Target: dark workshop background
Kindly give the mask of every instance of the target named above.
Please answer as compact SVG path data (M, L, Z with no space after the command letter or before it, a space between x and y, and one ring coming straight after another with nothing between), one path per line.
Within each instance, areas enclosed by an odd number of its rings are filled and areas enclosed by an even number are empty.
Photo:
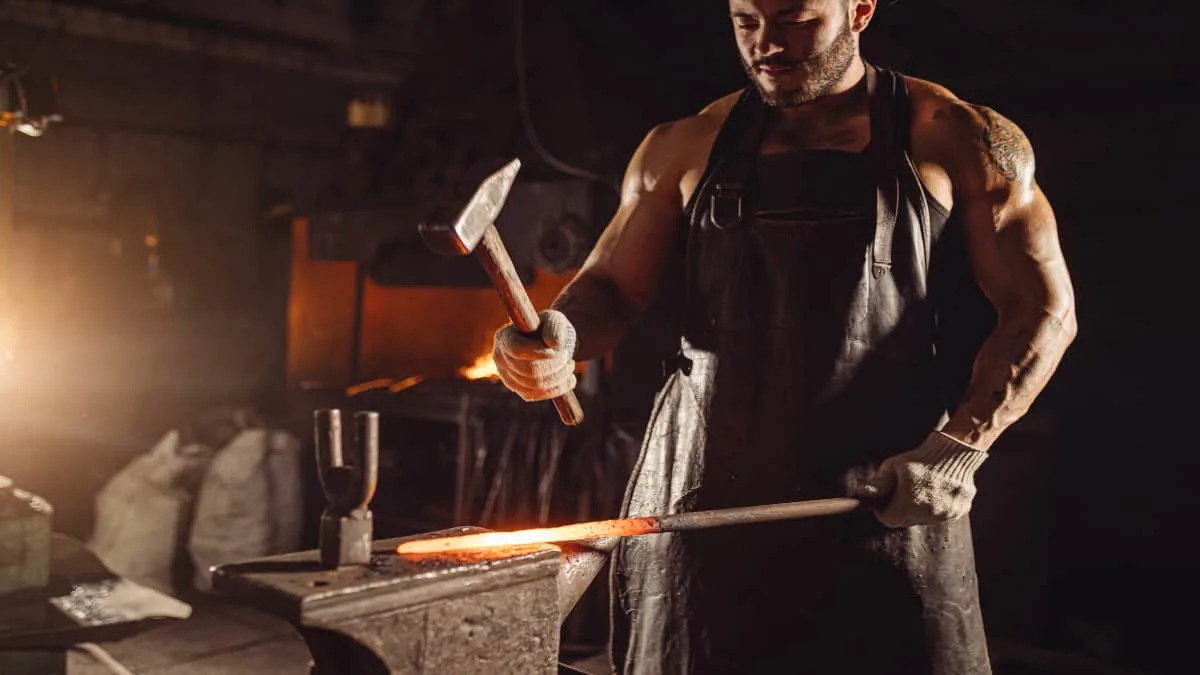
M571 179L589 186L584 232L594 237L612 209L610 188L639 139L653 124L689 114L743 83L722 0L526 0L520 24L515 0L313 0L21 2L0 0L0 57L58 77L64 119L40 138L18 137L14 169L17 270L24 280L20 386L5 389L0 470L54 503L59 530L86 539L96 489L167 430L225 406L250 406L306 439L310 392L289 379L288 326L297 217L361 207L388 214L401 229L446 186L439 171L474 154L521 157L530 180ZM1039 181L1055 207L1077 290L1080 333L1052 386L981 471L975 521L986 616L994 635L1089 654L1150 672L1193 673L1198 586L1195 559L1194 344L1188 326L1193 310L1197 116L1190 24L1169 4L1071 0L903 0L881 4L864 46L874 61L941 82L975 103L990 105L1022 125L1037 148ZM636 431L649 407L664 337L646 320L619 351L606 396L619 426ZM347 126L347 108L353 99L384 101L394 116L389 129L365 131ZM444 315L414 312L391 319L437 336ZM396 264L377 263L375 282L406 284L404 256ZM146 235L154 236L154 273L147 276ZM588 181L562 170L564 162L605 180ZM523 36L523 69L513 45Z

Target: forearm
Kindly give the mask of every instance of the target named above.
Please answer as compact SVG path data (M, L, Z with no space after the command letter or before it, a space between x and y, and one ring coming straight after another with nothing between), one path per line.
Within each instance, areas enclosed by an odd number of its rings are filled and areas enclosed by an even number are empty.
M943 429L945 433L980 450L987 450L1005 430L1023 416L1050 380L1076 333L1073 313L1058 314L1039 311L1002 319L982 346L976 358L968 393Z
M573 279L550 306L566 315L575 328L577 340L575 355L576 361L587 361L602 357L614 348L624 336L639 310L626 300L619 287L610 277L585 270Z

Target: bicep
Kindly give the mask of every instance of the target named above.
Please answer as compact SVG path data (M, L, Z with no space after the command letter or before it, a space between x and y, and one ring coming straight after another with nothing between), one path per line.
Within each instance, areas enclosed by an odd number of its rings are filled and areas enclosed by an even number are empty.
M643 140L631 159L623 181L621 200L618 208L580 270L580 275L603 277L617 286L625 300L635 308L642 309L654 293L662 265L674 240L682 210L678 158L673 154L670 128L658 127Z
M1001 201L986 197L967 198L965 206L965 222L968 244L978 283L983 291L1001 313L1024 309L1046 311L1056 314L1063 314L1073 305L1072 290L1058 235L1055 215L1046 197L1035 187L1030 194Z
M967 240L978 283L1000 313L1027 312L1049 313L1065 319L1073 310L1073 292L1061 245L1054 210L1035 180L1035 161L1032 146L1017 125L988 109L976 107L971 143L962 147L956 166L956 203L963 208Z

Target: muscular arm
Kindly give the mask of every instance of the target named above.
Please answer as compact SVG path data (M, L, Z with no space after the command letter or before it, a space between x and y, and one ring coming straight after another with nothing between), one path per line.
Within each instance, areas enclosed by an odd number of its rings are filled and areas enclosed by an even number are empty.
M627 168L618 209L578 273L554 301L551 307L565 313L577 330L576 360L585 361L600 357L612 350L625 334L630 324L649 302L656 288L661 269L682 212L681 181L682 163L678 154L678 131L672 123L653 129L636 150Z
M1013 123L990 109L956 101L933 115L941 137L949 139L943 161L955 191L955 206L963 210L967 241L978 284L997 310L999 322L976 356L968 393L942 431L980 450L988 450L1003 431L1022 417L1049 381L1077 332L1072 283L1061 251L1053 209L1034 180L1035 156L1026 135Z

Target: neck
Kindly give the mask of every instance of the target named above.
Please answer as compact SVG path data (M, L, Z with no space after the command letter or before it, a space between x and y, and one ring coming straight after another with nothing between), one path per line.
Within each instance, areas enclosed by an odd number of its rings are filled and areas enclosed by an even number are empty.
M774 109L775 116L780 124L784 126L811 124L820 119L839 118L858 110L868 98L866 82L866 66L860 55L856 55L850 66L834 86L825 94L809 102L796 106Z

